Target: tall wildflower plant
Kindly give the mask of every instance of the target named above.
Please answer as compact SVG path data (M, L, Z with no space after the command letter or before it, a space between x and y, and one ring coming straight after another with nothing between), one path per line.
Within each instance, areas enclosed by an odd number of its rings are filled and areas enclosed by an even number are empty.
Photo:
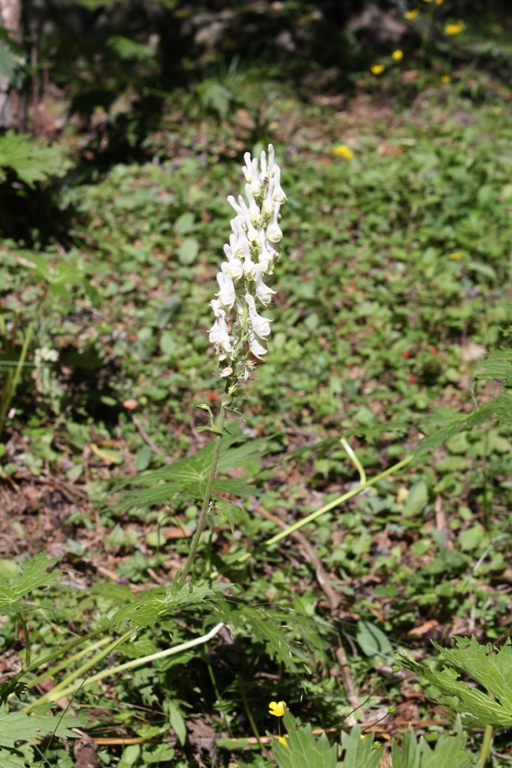
M231 223L232 233L224 247L225 259L217 276L219 290L211 304L215 320L208 336L219 361L219 377L225 381L224 394L216 422L208 406L202 406L210 412L210 427L216 436L211 469L201 511L188 558L180 576L179 583L183 584L192 566L206 522L221 445L226 413L240 384L248 379L251 372L267 352L267 340L271 333L271 320L258 312L270 304L275 292L267 283L281 254L280 245L283 236L279 224L281 207L287 199L280 182L281 171L275 160L274 148L269 144L268 153L262 152L259 160L247 152L244 156L245 198L241 195L236 199L231 195L227 199L236 214Z

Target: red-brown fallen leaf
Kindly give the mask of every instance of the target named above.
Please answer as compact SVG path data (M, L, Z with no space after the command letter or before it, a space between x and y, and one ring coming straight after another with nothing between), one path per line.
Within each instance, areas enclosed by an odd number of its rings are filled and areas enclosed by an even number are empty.
M435 628L439 627L439 622L435 620L429 620L418 627L414 628L408 632L409 635L413 635L422 636L430 631Z
M186 537L190 537L192 534L192 532L186 529L175 526L171 526L171 527L165 530L163 534L166 539L176 539Z

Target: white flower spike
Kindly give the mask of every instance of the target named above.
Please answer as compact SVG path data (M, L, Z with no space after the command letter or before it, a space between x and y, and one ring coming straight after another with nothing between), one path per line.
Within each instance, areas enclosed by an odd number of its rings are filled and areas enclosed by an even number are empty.
M265 307L270 304L275 291L265 284L263 278L273 273L275 261L279 260L280 250L278 245L283 235L279 226L280 208L287 200L280 183L281 170L275 162L273 145L269 145L267 155L263 150L259 161L248 152L244 154L245 164L242 169L245 179L246 200L240 195L237 200L232 194L227 198L236 215L231 221L232 234L223 250L228 261L222 263L221 270L217 275L219 291L211 304L215 317L215 322L209 333L209 339L221 364L219 375L227 379L247 380L254 365L251 355L261 361L267 352L267 339L271 333L271 320L258 313L257 302Z

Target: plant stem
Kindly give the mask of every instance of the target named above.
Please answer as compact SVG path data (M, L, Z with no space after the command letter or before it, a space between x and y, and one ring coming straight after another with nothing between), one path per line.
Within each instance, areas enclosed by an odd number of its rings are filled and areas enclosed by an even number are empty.
M41 683L43 679L52 678L60 671L64 668L68 667L79 659L104 645L109 642L109 637L104 637L72 656L65 659L58 664L30 680L27 684L27 688L31 688Z
M484 768L490 753L491 745L493 734L493 726L489 725L486 725L479 755L479 765Z
M54 702L58 701L65 697L73 694L79 689L110 676L118 674L124 671L138 667L152 661L180 653L210 640L224 627L224 623L221 622L216 625L206 634L176 646L142 657L131 660L120 665L114 666L99 672L85 680L80 680L67 688L63 688L63 682L53 689L41 699L38 703L44 700ZM78 676L75 673L73 680ZM71 678L67 678L65 682Z
M373 478L361 484L354 489L346 493L287 528L259 545L250 552L242 554L235 562L244 562L264 550L296 531L314 521L323 514L358 494L365 489L375 484L386 477L401 469L413 460L412 454Z
M14 679L17 679L45 665L54 659L59 657L68 651L86 641L95 637L103 632L108 631L109 625L107 624L82 637L75 640L40 660L36 660L17 674ZM50 676L49 672L45 675L45 677ZM32 682L32 681L28 685L29 688Z
M216 435L212 460L201 511L198 520L197 527L192 540L189 554L178 581L178 587L181 588L185 582L187 576L191 569L200 541L201 535L205 527L211 500L213 485L215 478L221 447L227 406L231 399L229 392L229 381L227 381L225 390L215 430Z
M31 646L30 637L27 625L21 613L18 613L17 617L21 625L23 631L25 642L25 657L24 672L30 666L31 660Z
M264 755L264 748L255 722L253 717L252 712L247 700L244 687L243 680L239 674L237 677L237 686L240 692L245 711L250 725L261 751Z
M76 678L81 676L127 640L132 635L132 630L129 630L119 638L112 642L104 649L87 662L66 677L49 692L23 710L24 712L28 712L32 710L37 706L48 701L59 701L65 694L60 692L69 690L69 683L73 682ZM84 682L80 682L75 689L76 691ZM59 696L55 697L58 692Z

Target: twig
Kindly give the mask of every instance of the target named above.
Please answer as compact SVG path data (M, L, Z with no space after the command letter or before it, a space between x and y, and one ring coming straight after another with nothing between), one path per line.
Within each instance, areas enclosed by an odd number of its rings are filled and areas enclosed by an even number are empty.
M134 414L132 414L132 420L141 436L154 453L165 458L166 463L171 463L171 458L165 455L165 453L161 450L147 433L144 427L138 417Z
M323 566L313 547L304 535L298 531L294 531L289 535L297 541L307 558L314 567L318 583L328 600L331 615L334 616L341 599L334 589L330 578ZM348 701L353 710L360 710L361 702L359 698L351 676L347 657L341 642L335 654L340 668L340 674ZM273 515L261 506L258 511L264 517L283 529L287 529L287 524L281 519ZM346 718L347 726L357 725L357 719L352 711Z

